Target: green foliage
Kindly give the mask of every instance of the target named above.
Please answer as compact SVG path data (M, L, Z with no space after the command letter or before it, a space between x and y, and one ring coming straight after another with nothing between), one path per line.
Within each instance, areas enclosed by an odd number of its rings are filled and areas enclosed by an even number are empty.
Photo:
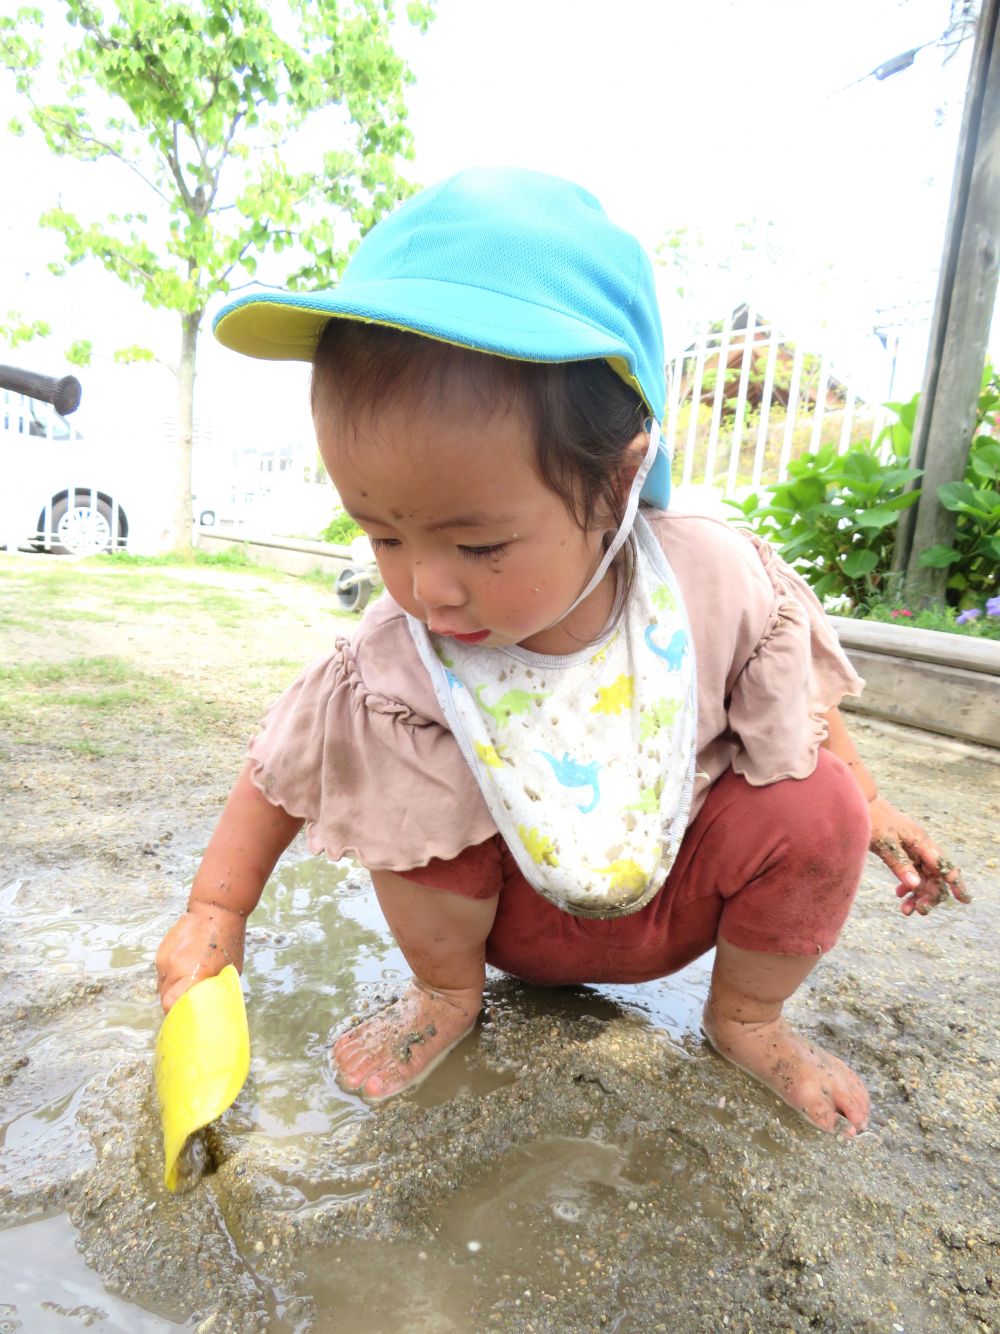
M80 339L74 341L64 354L67 361L72 364L85 369L90 365L93 353L93 345L91 340Z
M894 438L890 430L885 440L860 442L841 455L833 442L790 461L788 480L770 486L763 501L753 494L741 502L727 501L740 512L741 519L778 547L783 557L804 575L820 596L848 596L854 603L870 600L880 588L891 559L895 525L902 510L915 503L920 491L905 489L921 472L906 466L909 450L904 431Z
M69 267L93 257L153 309L169 309L181 318L177 447L183 460L192 429L192 397L198 334L209 302L251 282L267 253L283 255L276 279L296 291L334 285L359 237L412 190L397 165L413 154L403 93L413 76L392 45L393 0L347 0L342 4L295 0L274 8L252 0L115 0L104 10L90 0L60 0L70 30L61 48L51 16L31 6L0 16L0 67L12 73L21 104L53 153L86 161L117 160L137 185L136 207L85 219L58 204L40 220L60 233ZM308 123L327 148L306 166L296 138ZM178 544L189 542L190 497L177 495ZM430 2L409 5L408 19L423 30L433 14ZM143 351L132 347L124 353L131 360Z
M45 339L51 336L51 326L44 320L26 321L17 311L8 311L4 317L0 318L0 340L12 348L16 348L35 339ZM64 353L65 359L71 364L82 367L89 366L92 353L92 343L88 340L76 340Z
M890 599L873 601L859 608L855 614L859 619L872 620L915 628L967 635L973 637L1000 640L1000 616L981 616L977 619L961 624L957 624L958 608L936 606L924 609L912 608L906 603Z
M321 540L329 543L341 545L349 545L356 537L361 536L363 531L351 517L342 509L334 517L320 535Z
M689 440L692 418L691 403L688 399L678 409L676 420L677 453L675 459L676 472L687 469L686 453L691 449L691 479L705 481L721 488L726 485L732 442L733 420L724 414L716 451L712 478L706 475L712 412L712 403L698 403L693 441ZM775 475L784 452L788 418L784 405L772 404L765 426L761 471L766 475ZM761 416L759 408L748 404L743 419L736 485L747 485L752 475L760 432ZM788 451L789 458L795 458L809 450L812 441L814 416L809 413L798 415L794 421ZM827 409L823 417L820 444L829 443L838 448L844 423L844 409ZM868 439L871 433L871 413L863 410L853 413L850 430L851 443L856 444Z
M8 344L12 349L37 337L46 338L51 332L50 326L43 320L27 321L17 311L9 311L0 320L0 340Z
M145 0L123 0L103 13L88 0L62 0L73 33L60 54L48 42L41 11L28 7L0 20L0 63L9 69L51 151L85 160L117 158L159 201L152 216L138 209L88 222L60 206L48 210L42 221L62 233L69 265L95 255L109 272L139 292L148 305L200 316L212 295L229 292L234 275L252 276L265 250L295 249L288 285L306 288L331 282L346 262L352 236L340 233L345 219L362 233L410 190L395 170L398 157L411 155L402 90L412 77L391 44L389 0L360 0L342 8L292 0L284 21L253 0L199 0L158 5ZM292 166L284 151L306 120L333 111L336 122L325 157L304 171ZM38 93L54 73L62 88L59 102L42 101ZM431 10L425 4L414 9L413 20L425 27Z
M942 484L937 491L939 502L958 516L955 537L951 545L937 544L919 553L919 564L950 571L947 584L949 600L964 608L977 605L982 598L996 593L1000 577L1000 442L991 432L1000 428L1000 374L988 362L985 368L964 480Z
M921 472L907 467L920 397L916 395L908 402L887 403L895 417L873 444L861 441L840 457L832 443L790 461L788 481L770 487L763 503L754 495L742 502L728 501L753 528L778 546L784 558L801 570L820 596L847 596L857 606L882 605L889 580L895 525L900 512L918 499L919 490L904 490ZM988 363L984 371L965 477L938 487L938 501L958 516L954 544L938 544L920 553L920 565L948 569L948 604L955 609L975 607L997 593L1000 580L1000 444L1000 374ZM982 633L998 638L985 621ZM902 604L884 604L899 614Z
M215 551L195 549L188 553L173 552L158 556L140 556L124 551L101 553L86 559L88 563L125 567L190 566L259 570L258 564L248 554L245 543Z
M114 361L119 364L133 364L141 362L151 362L156 359L154 354L151 350L138 345L130 345L130 346L116 350L114 354Z

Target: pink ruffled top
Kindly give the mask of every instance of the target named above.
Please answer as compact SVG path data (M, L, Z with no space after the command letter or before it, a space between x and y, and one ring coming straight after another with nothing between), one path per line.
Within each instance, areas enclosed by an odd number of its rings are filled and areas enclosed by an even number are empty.
M385 594L370 607L352 638L338 638L333 653L312 664L271 706L249 748L254 780L269 800L306 821L309 849L337 858L350 855L366 867L408 871L435 858L450 859L497 832L474 779L444 719L400 608ZM689 819L695 817L711 784L731 767L756 786L812 774L826 729L824 715L846 695L859 695L862 688L812 590L767 544L713 518L653 513L646 514L684 595L694 645L698 696L698 775Z

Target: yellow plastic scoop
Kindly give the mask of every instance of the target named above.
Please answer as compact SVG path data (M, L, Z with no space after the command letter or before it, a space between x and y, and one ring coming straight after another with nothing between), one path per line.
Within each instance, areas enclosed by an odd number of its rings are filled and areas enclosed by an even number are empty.
M155 1044L155 1081L161 1112L165 1159L164 1183L170 1191L178 1189L178 1160L189 1136L221 1115L232 1104L248 1076L250 1060L249 1032L239 974L233 965L228 965L216 976L199 981L178 999L165 1017Z

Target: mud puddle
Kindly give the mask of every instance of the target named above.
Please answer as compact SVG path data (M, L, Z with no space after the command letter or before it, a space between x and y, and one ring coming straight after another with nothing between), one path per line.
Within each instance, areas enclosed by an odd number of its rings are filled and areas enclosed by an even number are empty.
M157 913L124 931L116 921L58 907L17 880L0 887L0 924L17 932L23 968L37 981L3 1030L0 1221L0 1329L166 1329L210 1320L206 1328L353 1329L468 1329L470 1305L510 1300L515 1313L533 1284L550 1303L565 1280L602 1266L594 1246L612 1216L628 1222L668 1182L679 1217L694 1214L737 1234L739 1221L675 1153L656 1155L587 1110L567 1117L565 1128L519 1123L504 1110L485 1154L466 1141L469 1114L487 1123L497 1095L521 1103L519 1084L537 1052L536 1029L561 1056L617 1026L626 1049L653 1033L678 1060L697 1023L711 962L704 960L674 979L634 986L538 990L492 975L482 1025L412 1095L375 1110L335 1084L327 1057L332 1033L352 1016L378 1008L406 984L406 963L386 933L367 875L351 866L312 859L279 867L249 931L245 980L253 1048L251 1079L212 1137L219 1168L190 1197L170 1198L161 1185L162 1158L150 1078L152 1045L159 1017L152 990L152 954L169 918ZM437 1185L408 1129L400 1154L375 1149L370 1132L389 1115L406 1123L448 1121L457 1108L451 1181L429 1211L393 1202ZM582 1088L603 1097L597 1076Z
M148 616L161 574L122 571L81 581L50 588L48 562L6 558L0 571L0 656L12 663L66 663L114 652L144 687L162 678L165 701L96 713L35 694L14 701L0 728L0 1265L0 1324L25 1330L186 1328L212 1332L398 1330L739 1334L997 1334L1000 1295L1000 755L852 717L850 727L883 795L919 820L966 872L974 902L918 920L900 918L889 874L871 860L842 942L789 1007L791 1019L859 1071L873 1094L873 1131L852 1145L829 1141L713 1055L692 1034L702 982L677 978L642 989L533 991L494 977L481 1026L415 1093L372 1110L337 1090L325 1067L331 1028L393 994L403 970L347 868L284 867L252 948L249 1004L255 1047L251 1081L212 1137L218 1170L181 1200L162 1190L158 1117L149 1093L156 1023L152 952L174 916L263 708L303 663L329 652L337 626L327 591L293 579L258 594L253 573L190 574L240 598L243 613L223 619L173 598L174 617ZM333 971L352 941L356 952L338 980ZM341 912L314 900L335 895Z
M66 1214L27 1223L15 1229L0 1232L0 1332L23 1330L27 1334L64 1334L82 1328L126 1334L155 1334L184 1327L145 1310L110 1293L76 1249L76 1232Z
M492 974L480 1027L414 1092L373 1109L335 1085L326 1056L334 1030L389 1000L405 984L406 965L385 933L366 875L311 858L279 867L250 931L246 981L253 1047L252 1075L238 1101L209 1137L216 1170L183 1198L166 1194L150 1070L158 1013L153 991L152 954L173 912L152 911L134 885L115 895L80 882L70 892L42 878L0 885L0 937L18 947L0 988L0 1330L193 1328L208 1331L531 1331L859 1330L863 1332L998 1331L998 1050L995 953L981 946L1000 930L997 900L986 893L967 909L903 925L884 912L884 878L866 879L844 944L794 1004L793 1017L851 1061L872 1086L873 1132L851 1145L822 1136L705 1048L696 1031L710 960L666 981L633 986L538 990Z

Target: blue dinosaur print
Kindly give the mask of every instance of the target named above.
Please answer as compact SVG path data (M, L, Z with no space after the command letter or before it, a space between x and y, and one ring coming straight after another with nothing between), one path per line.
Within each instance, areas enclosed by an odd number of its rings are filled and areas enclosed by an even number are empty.
M463 687L464 683L452 672L445 667L445 675L449 685L453 689Z
M656 624L647 626L644 634L645 642L652 652L667 662L668 670L673 671L679 670L687 649L687 637L684 631L679 629L673 635L669 644L665 649L658 646L653 640L652 636L656 628Z
M600 799L598 780L599 765L596 761L586 765L581 764L573 760L566 751L561 761L543 750L537 750L548 761L558 782L565 787L592 787L593 796L589 805L576 808L582 813L589 813L594 810Z

